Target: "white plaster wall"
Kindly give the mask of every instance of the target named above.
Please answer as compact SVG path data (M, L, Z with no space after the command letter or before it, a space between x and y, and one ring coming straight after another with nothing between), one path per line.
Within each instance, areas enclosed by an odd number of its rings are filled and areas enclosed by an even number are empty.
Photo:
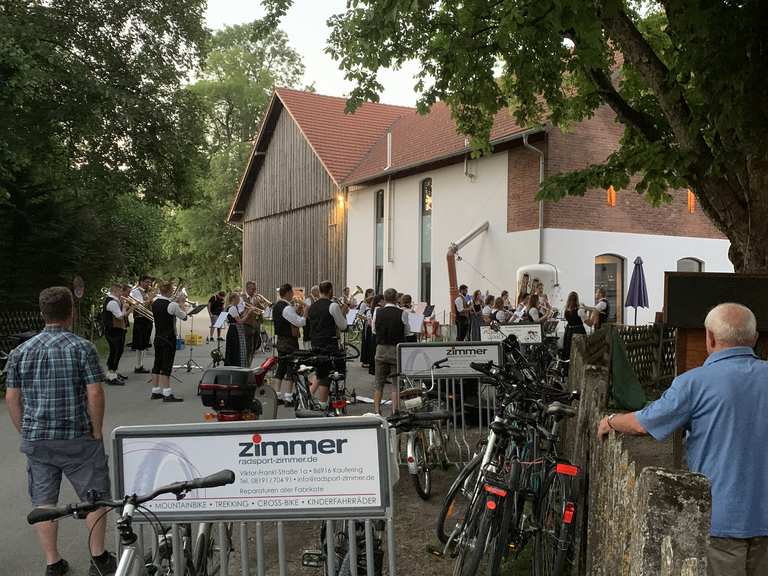
M420 224L421 218L420 195L420 182L425 176L400 179L392 181L394 202L390 203L390 197L385 184L385 243L383 289L391 287L403 293L411 294L415 302L419 302L420 240ZM391 260L388 250L390 241L389 234L391 229L393 233ZM389 218L393 218L393 227L389 225Z
M364 290L373 286L374 277L375 247L375 192L379 187L370 188L349 193L347 207L347 230L348 234L347 249L347 285L351 287L360 285Z
M728 257L729 242L725 240L573 230L545 229L543 259L557 266L559 271L562 299L572 290L579 293L580 299L587 304L592 303L594 291L594 257L603 254L612 254L624 257L624 297L628 288L636 256L642 257L649 300L649 309L638 309L637 318L638 324L653 322L656 312L663 308L664 271L677 271L677 259L692 257L703 261L705 272L734 272ZM634 323L634 308L624 309L624 323ZM560 301L552 304L563 306Z

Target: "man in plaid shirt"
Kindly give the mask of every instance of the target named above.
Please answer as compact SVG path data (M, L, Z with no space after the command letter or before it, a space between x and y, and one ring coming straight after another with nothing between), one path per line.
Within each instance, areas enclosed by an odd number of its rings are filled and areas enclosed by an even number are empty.
M87 500L89 491L95 491L101 499L110 498L110 484L102 437L102 429L105 401L101 383L104 379L97 352L92 343L69 332L73 318L73 298L69 288L53 287L42 291L38 300L45 325L44 331L13 350L8 359L6 400L13 423L21 435L21 451L27 455L28 487L33 506L57 506L62 473L66 476L82 501ZM90 572L91 576L105 576L116 571L115 557L104 549L106 523L102 509L87 515L86 524L92 535L90 539L91 561ZM57 544L57 523L42 522L35 525L47 561L46 576L59 576L68 572L68 564L59 554Z

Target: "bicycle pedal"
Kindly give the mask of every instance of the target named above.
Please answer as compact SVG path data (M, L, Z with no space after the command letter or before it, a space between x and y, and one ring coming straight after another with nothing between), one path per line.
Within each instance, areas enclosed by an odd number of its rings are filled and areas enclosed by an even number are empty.
M445 557L445 555L443 551L431 545L427 545L426 548L427 553L431 554L431 555L441 559Z

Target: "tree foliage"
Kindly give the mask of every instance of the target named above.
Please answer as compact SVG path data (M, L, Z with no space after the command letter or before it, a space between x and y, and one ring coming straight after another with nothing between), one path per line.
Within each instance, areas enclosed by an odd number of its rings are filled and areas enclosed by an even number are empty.
M184 87L188 73L196 67L208 36L202 25L204 0L92 0L6 0L0 4L0 256L5 270L0 296L6 303L16 300L35 302L38 290L49 284L69 284L75 272L83 276L88 287L96 290L111 278L134 276L162 257L158 235L162 228L162 214L158 206L166 202L189 202L194 195L202 163L203 133L199 97Z
M202 67L199 80L190 87L190 91L203 103L205 113L207 169L197 181L198 196L190 208L174 211L165 236L167 259L160 270L166 275L182 276L198 297L219 289L232 288L240 285L241 231L226 223L229 207L250 153L251 144L275 86L296 86L305 71L300 57L289 45L286 35L278 29L264 27L257 21L250 24L227 27L215 33L210 41L210 50Z
M328 49L356 86L349 99L352 108L365 100L377 100L382 87L377 78L378 69L398 66L411 59L422 63L415 89L422 93L419 103L422 112L438 99L449 103L460 130L472 136L477 148L486 150L493 114L507 106L523 126L550 122L563 127L590 116L599 105L609 105L626 128L620 147L604 164L547 179L539 196L554 200L566 195L582 195L590 187L628 187L632 176L640 178L636 189L656 205L668 200L668 189L692 186L706 215L731 239L731 258L737 270L768 270L768 83L768 43L765 36L766 5L759 0L658 0L646 2L630 0L351 0L345 12L330 19L332 30ZM271 11L267 26L285 13L293 0L265 0Z

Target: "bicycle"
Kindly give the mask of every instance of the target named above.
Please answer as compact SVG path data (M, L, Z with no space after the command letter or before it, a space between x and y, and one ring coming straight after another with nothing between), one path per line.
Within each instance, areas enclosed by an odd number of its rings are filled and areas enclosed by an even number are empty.
M350 403L354 403L354 392L352 400L346 394L346 375L336 370L330 373L328 377L330 381L328 401L324 406L314 399L310 391L309 376L316 371L318 365L325 365L336 366L338 362L351 360L358 356L351 354L319 354L309 351L297 351L290 356L291 362L286 378L293 380L295 386L293 397L296 417L342 416L346 414L346 406Z
M180 500L193 489L212 488L234 483L236 475L230 470L222 470L211 475L186 481L173 483L159 488L147 495L139 496L135 494L125 496L120 500L98 500L93 493L89 502L83 502L58 508L36 508L27 515L28 524L55 520L69 516L84 518L89 514L103 508L110 509L122 509L116 524L123 551L119 560L115 576L139 576L156 574L157 570L152 561L147 563L145 558L141 559L145 564L139 564L139 551L136 545L138 537L133 530L132 522L134 514L138 512L152 524L160 524L158 537L167 532L153 513L141 505L165 494L173 494ZM207 556L203 556L201 565L187 560L184 575L189 576L201 576L215 573L208 571ZM211 550L215 548L213 537L204 550ZM184 550L188 560L189 551ZM164 573L171 574L172 570Z
M431 385L427 388L421 383L415 383L411 376L399 374L395 377L404 381L400 391L400 404L401 412L396 413L388 418L389 423L399 431L407 434L406 451L406 459L408 470L417 493L424 500L428 500L431 495L432 480L431 476L432 470L438 466L447 469L449 462L447 451L449 436L445 424L450 417L450 413L428 396L435 388L435 371L443 367L448 360L446 358L433 363L430 369Z
M561 421L576 414L576 410L566 404L576 399L578 395L540 386L533 388L513 372L505 373L491 363L483 364L471 363L471 367L485 376L498 389L496 411L484 448L461 472L447 494L438 518L437 536L456 559L454 576L481 574L499 576L503 560L510 556L516 559L532 537L534 541L533 567L535 576L562 576L572 542L578 490L576 484L580 470L557 456L557 441Z

